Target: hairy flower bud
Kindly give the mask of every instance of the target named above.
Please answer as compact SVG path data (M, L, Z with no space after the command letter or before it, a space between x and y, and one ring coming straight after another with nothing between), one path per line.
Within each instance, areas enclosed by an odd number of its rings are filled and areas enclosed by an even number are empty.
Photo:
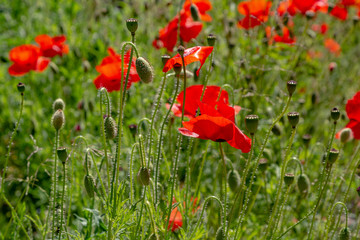
M192 18L194 21L198 21L200 17L199 16L199 11L196 5L195 4L191 4L190 9L191 14Z
M142 57L140 57L136 59L136 70L142 82L147 83L149 83L153 81L154 76L154 72L152 67L148 61Z
M150 171L145 167L141 167L138 172L137 175L137 179L140 185L145 186L145 185L149 185L150 181Z
M341 229L339 233L339 240L349 240L350 238L350 230L346 227L345 227Z
M106 139L114 139L116 137L117 133L116 123L114 119L110 116L108 117L106 117L104 124L105 133Z
M65 121L65 117L63 111L60 109L58 109L53 115L51 120L52 124L56 131L60 130L63 126Z
M340 135L340 139L342 143L346 143L352 140L353 138L353 133L351 129L349 128L343 128L345 129L341 130Z
M230 189L234 192L236 192L238 188L240 185L240 180L241 182L240 176L237 170L231 170L230 172L229 170L228 178L228 182Z
M93 198L94 197L95 187L95 182L92 176L90 175L86 175L84 178L84 183L86 191L90 198Z
M53 106L53 111L57 111L59 109L63 110L65 109L65 105L64 101L60 98L56 99L53 103L52 108Z
M299 191L301 194L306 196L309 191L310 183L309 179L308 178L305 174L301 174L298 178L297 180L297 184Z

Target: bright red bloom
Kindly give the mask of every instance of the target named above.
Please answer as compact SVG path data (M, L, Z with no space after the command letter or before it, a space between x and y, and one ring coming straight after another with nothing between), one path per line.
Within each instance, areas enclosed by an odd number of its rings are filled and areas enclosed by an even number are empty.
M207 58L211 53L213 49L213 47L205 46L197 46L195 47L189 48L184 51L184 58L185 66L193 62L198 61L200 62L200 66L198 70L197 71L197 75L199 75L200 70ZM173 68L175 64L180 64L182 67L182 59L179 53L176 55L168 60L163 69L163 72L167 72Z
M104 87L106 88L108 92L119 91L121 86L121 56L117 54L112 48L108 48L108 52L110 56L105 57L102 61L100 65L96 66L96 70L101 74L93 81L97 89ZM127 87L128 90L133 83L140 81L140 78L137 73L135 63L135 59L132 59L130 69L129 77ZM124 62L123 81L125 85L125 80L128 67L130 60L130 49L124 56Z
M50 61L49 59L41 56L41 51L37 46L31 45L22 45L11 49L9 55L10 59L13 63L8 70L9 74L13 76L19 76L23 75L27 73L31 70L35 71L40 72L44 71L48 65Z
M350 128L352 131L355 139L360 139L360 91L356 93L353 98L347 101L346 108L346 112L348 117L350 121L349 122L346 126L345 128ZM336 138L339 138L340 136L340 132L342 131L339 131L336 136Z
M193 4L197 7L200 17L201 20L204 21L208 22L212 20L212 17L208 14L206 12L212 9L212 5L210 1L208 0L186 0L184 4L183 9L184 11L191 14L190 12L190 8L191 4Z
M338 56L341 52L341 48L340 46L334 39L328 38L329 39L325 39L324 44L327 49L332 53L333 53Z
M245 1L240 3L238 6L238 10L241 14L245 16L243 19L238 22L238 26L245 29L249 29L257 26L260 25L268 20L269 11L272 5L271 1L263 0L248 0L250 1Z
M175 231L181 227L182 227L183 222L182 221L182 216L179 210L178 211L178 207L175 207L171 212L169 221L168 230L171 228L171 231ZM195 213L199 208L198 206L196 209L197 201L199 199L195 198L194 200L192 196L191 201L193 204L192 211L190 212ZM177 203L176 202L175 197L173 200L173 204ZM185 207L185 203L184 201L184 205Z
M293 5L300 11L300 13L304 15L307 11L311 11L315 6L315 4L320 0L292 0Z
M216 111L214 107L200 102L199 104L201 115L186 122L183 121L182 123L184 127L178 129L181 134L185 136L215 141L216 142L222 142L226 141L233 147L241 150L242 152L247 153L250 151L251 145L251 139L241 132L241 130L235 125L234 120L234 109L227 105L223 104L219 104Z
M313 24L312 26L312 30L319 33L323 35L326 34L327 30L328 32L328 25L325 23L324 23L320 25L316 24Z
M347 19L348 12L346 8L340 5L336 5L329 14L339 19L344 21L345 20Z
M286 1L282 1L279 5L278 12L279 16L281 16L286 12L290 13L288 14L292 16L293 16L298 12L299 12L304 15L309 11L310 12L320 12L327 13L328 7L328 5L327 0L284 0Z
M295 44L296 41L295 38L291 38L289 29L285 26L284 26L282 30L283 34L282 36L278 35L275 35L274 37L274 41L276 42L280 42L291 45L294 44Z
M203 89L203 85L194 85L186 88L186 98L185 103L186 101L184 112L184 116L191 119L196 117L196 113L198 109L201 96ZM203 97L202 102L213 107L217 106L221 104L229 105L228 93L224 90L221 91L221 95L220 92L220 87L216 86L207 86ZM171 109L175 116L180 117L182 116L182 109L184 101L183 100L183 90L177 97L176 99L179 104L175 103ZM234 116L240 112L241 108L240 106L234 106ZM169 108L171 104L167 104L166 107Z
M35 40L40 46L42 56L49 57L51 58L57 55L63 56L61 55L66 54L70 51L69 50L68 45L63 43L66 41L66 37L62 35L60 36L51 37L45 34L36 37Z

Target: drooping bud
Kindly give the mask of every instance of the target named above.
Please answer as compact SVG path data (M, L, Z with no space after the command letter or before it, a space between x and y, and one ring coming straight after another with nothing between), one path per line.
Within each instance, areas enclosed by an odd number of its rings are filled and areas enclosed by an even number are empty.
M62 147L57 149L57 153L58 157L62 163L63 164L65 164L68 156L67 151L65 147Z
M340 113L339 109L335 107L335 109L334 107L331 111L331 118L336 122L340 117Z
M179 54L179 55L183 57L185 49L182 45L180 45L177 50Z
M353 138L353 133L351 129L349 128L343 128L345 129L341 130L340 135L340 139L342 143L346 143L352 140Z
M53 110L54 112L58 110L59 109L63 110L65 109L65 105L64 101L60 98L56 99L53 103Z
M232 192L236 192L238 188L240 185L240 180L241 182L240 176L237 170L234 169L234 170L229 171L228 178L228 183L230 188Z
M332 148L329 152L328 161L330 164L336 163L335 162L337 159L339 155L339 151L336 149Z
M274 133L276 136L280 136L282 133L283 129L277 122L271 130L273 134Z
M339 233L339 240L349 240L350 238L350 234L351 234L349 229L346 227L345 227L341 229Z
M256 133L258 127L259 117L256 115L247 115L245 118L245 125L247 129L250 133L252 135Z
M86 191L89 197L92 198L94 197L95 187L95 182L92 176L90 175L86 175L84 178L84 183Z
M191 14L192 18L194 21L198 21L199 19L199 11L196 5L195 4L191 4L190 9Z
M259 161L259 168L261 172L265 172L268 166L268 160L265 158L261 158Z
M289 186L294 182L294 178L295 178L294 174L290 173L286 173L284 176L284 181L287 186Z
M138 172L137 175L137 179L140 185L145 186L145 185L149 185L150 181L150 172L147 168L143 167L141 167Z
M116 123L114 119L110 116L105 118L104 126L106 139L114 139L116 137L117 133Z
M52 124L56 131L60 130L63 126L65 121L65 117L63 111L60 109L58 109L53 115L51 120Z
M207 37L207 41L209 46L214 46L216 41L216 35L212 34L209 34Z
M23 83L19 82L17 85L18 92L22 94L24 93L25 89L25 85Z
M292 80L291 80L287 82L287 89L290 97L291 96L292 96L296 89L297 83L296 81Z
M153 81L154 76L154 72L152 67L148 61L142 57L140 57L136 59L136 70L142 82L147 83L149 83Z
M219 227L216 233L216 240L221 240L225 239L225 233L223 227L221 227L223 226Z
M307 175L303 174L302 174L298 177L297 182L297 184L299 191L301 194L306 196L309 191L310 183L309 179L308 179Z
M127 19L126 22L127 29L131 32L132 35L134 35L138 27L138 23L137 19L131 18L129 19Z
M288 116L287 114L289 122L293 129L294 128L297 126L297 125L299 121L299 113L297 112L290 112L289 114L288 112Z
M308 148L310 143L311 137L311 135L309 134L305 134L304 136L303 134L302 140L303 138L303 142L306 148L307 147Z
M163 55L162 57L161 55L163 65L165 65L167 62L171 57L168 55Z

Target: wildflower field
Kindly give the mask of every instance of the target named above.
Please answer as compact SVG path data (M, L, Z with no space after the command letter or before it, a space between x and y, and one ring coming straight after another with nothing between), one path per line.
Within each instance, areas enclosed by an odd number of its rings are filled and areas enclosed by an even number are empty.
M5 0L0 3L0 239L147 239L151 240L188 239L266 239L360 239L360 79L360 0L230 0L226 1L204 0L57 0Z

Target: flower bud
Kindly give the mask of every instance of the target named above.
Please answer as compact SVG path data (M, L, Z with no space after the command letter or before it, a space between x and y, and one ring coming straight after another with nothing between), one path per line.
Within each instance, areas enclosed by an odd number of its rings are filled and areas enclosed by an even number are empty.
M305 146L306 147L307 147L308 149L311 138L311 135L309 134L305 134L304 136L303 134L302 140L303 138L303 142Z
M277 122L271 130L273 134L274 133L276 136L280 136L282 133L283 129Z
M54 112L58 110L59 109L63 110L65 109L65 105L64 101L60 98L56 99L53 103L53 107L52 105Z
M180 45L177 50L179 54L179 55L183 57L185 49L182 45Z
M127 29L131 32L132 35L134 35L138 27L138 23L137 19L131 18L129 19L127 19L126 22Z
M129 124L129 129L133 136L134 138L137 132L137 125L135 124L131 124L130 126Z
M24 84L20 82L17 84L17 86L18 92L22 94L24 93L25 89L25 84Z
M346 227L345 227L341 229L339 233L339 240L349 240L350 238L350 234L351 234L349 229Z
M114 119L110 116L108 117L106 117L104 124L105 133L106 139L114 139L116 137L117 133L116 123Z
M335 107L335 109L334 107L331 111L331 118L336 122L340 117L340 113L339 109Z
M290 97L291 96L292 96L296 89L297 83L296 81L292 80L291 80L287 82L287 89Z
M297 180L297 184L299 191L301 194L306 196L310 189L309 190L310 184L310 182L308 178L305 174L301 174L298 178Z
M52 124L56 131L60 130L63 126L65 121L65 117L63 111L60 109L58 109L53 115L51 120Z
M216 233L216 240L221 240L225 239L225 233L223 227L221 227L223 226L219 227Z
M247 129L250 133L252 135L256 133L258 127L259 117L256 115L247 115L245 118L245 125Z
M149 63L148 61L141 57L140 57L136 59L136 70L142 82L147 83L149 83L153 81L154 76L154 72L152 67Z
M198 21L199 19L199 11L196 5L195 4L191 4L190 9L191 14L192 18L194 21Z
M329 153L328 160L329 163L331 164L335 163L335 162L337 159L339 155L339 151L336 149L332 148Z
M261 172L265 172L266 168L267 170L268 164L268 160L265 158L261 158L259 161L259 168Z
M87 193L90 198L94 198L95 186L95 182L92 176L90 175L86 175L84 178L84 182L85 188Z
M145 186L145 185L149 185L150 181L150 172L147 168L143 167L141 167L138 172L137 175L137 179L140 185Z
M182 65L178 63L175 63L173 67L174 71L175 71L175 75L178 76L179 76L180 73L182 69Z
M228 183L230 188L232 192L236 192L238 188L240 185L240 176L237 170L231 170L230 172L229 170L228 179Z
M291 112L287 115L291 126L293 127L291 128L295 128L297 125L299 121L299 113L297 112Z
M58 157L62 163L63 164L65 164L68 156L67 151L65 147L62 147L57 149L57 153Z
M284 177L284 181L287 186L290 186L294 181L294 174L290 173L286 173Z
M162 62L164 66L165 66L165 65L167 62L171 57L168 55L164 55L160 58L162 58Z
M216 35L212 34L209 34L207 37L207 41L209 46L214 46L216 41Z
M346 143L352 140L353 138L353 133L351 129L349 128L343 128L345 129L341 130L340 135L340 139L342 143Z

